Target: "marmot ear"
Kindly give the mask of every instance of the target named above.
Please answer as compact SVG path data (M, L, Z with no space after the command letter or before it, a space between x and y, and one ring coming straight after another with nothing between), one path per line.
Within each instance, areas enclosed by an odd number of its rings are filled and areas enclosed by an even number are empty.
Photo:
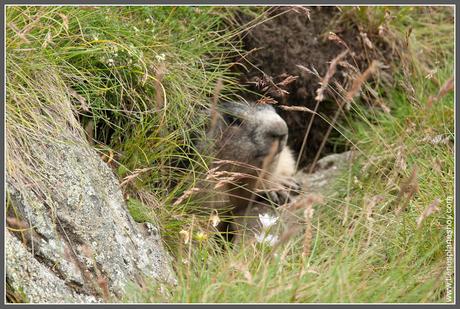
M205 128L206 132L211 133L210 131L217 128L221 128L224 123L225 123L223 114L221 110L222 109L217 106L213 106L213 104L216 105L210 100L212 99L208 99L206 103L207 104L200 105L199 109L199 113L201 113L207 120L205 126ZM210 128L213 124L214 128ZM220 102L217 102L217 105L219 105Z
M236 116L230 113L227 113L223 114L223 119L225 122L227 126L239 126L242 124L242 120Z

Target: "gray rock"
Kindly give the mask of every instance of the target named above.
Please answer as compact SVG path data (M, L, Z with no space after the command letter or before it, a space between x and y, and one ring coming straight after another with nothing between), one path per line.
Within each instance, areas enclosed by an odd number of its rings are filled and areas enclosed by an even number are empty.
M316 165L315 169L313 173L307 173L304 169L296 173L295 178L302 186L302 191L308 193L331 194L330 188L335 179L342 173L352 159L352 151L349 151L341 153L328 155L319 160Z
M142 285L145 277L155 278L159 285L177 282L171 267L171 258L165 250L157 228L151 224L144 227L134 222L127 210L118 182L110 168L99 157L91 147L76 140L38 145L34 151L45 154L48 165L41 169L45 180L46 195L23 185L7 175L7 190L11 204L20 218L29 227L21 233L7 233L6 251L7 279L13 288L23 291L29 301L34 303L53 302L80 302L113 300L122 296L128 283L132 282ZM18 238L24 241L19 243Z
M15 262L7 262L6 267L7 279L14 289L22 292L26 294L25 296L28 301L48 303L73 303L77 302L82 303L92 303L97 302L96 296L79 294L66 284L64 280L60 278L51 270L39 262L16 237L7 232L5 235L6 260ZM41 288L36 288L38 283Z

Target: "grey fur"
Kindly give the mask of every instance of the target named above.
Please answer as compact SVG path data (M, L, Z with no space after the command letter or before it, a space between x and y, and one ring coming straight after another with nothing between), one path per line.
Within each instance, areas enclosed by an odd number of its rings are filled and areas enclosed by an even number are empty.
M220 210L229 209L231 214L243 214L257 203L262 191L267 191L266 196L276 203L286 201L288 197L287 187L298 188L298 186L292 177L295 170L295 162L289 149L286 145L288 134L288 128L286 122L278 115L271 105L244 102L222 102L217 105L217 119L212 127L208 129L207 135L208 143L201 143L209 147L205 152L211 154L215 159L211 167L215 171L224 171L238 174L233 181L226 182L224 186L215 185L218 180L212 185L218 188L205 203L206 207Z

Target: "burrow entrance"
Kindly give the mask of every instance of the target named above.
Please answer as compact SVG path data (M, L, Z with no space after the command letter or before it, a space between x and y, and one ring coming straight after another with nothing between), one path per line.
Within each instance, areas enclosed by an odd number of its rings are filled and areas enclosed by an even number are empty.
M374 60L378 60L383 71L389 72L390 64L395 58L395 53L384 33L388 12L386 12L379 27L363 29L363 25L356 24L356 18L348 18L350 14L363 14L363 12L354 12L360 8L348 8L344 11L337 7L274 7L267 10L268 19L243 33L243 42L247 55L237 60L241 65L234 66L241 74L240 82L259 95L264 95L263 100L273 103L290 128L289 144L298 156L312 115L313 120L304 150L302 151L299 167L310 166L315 157L346 150L348 146L342 142L337 142L340 133L333 128L328 134L329 123L320 117L304 111L288 111L279 107L280 105L306 107L312 111L318 103L315 99L321 80L329 70L332 60L347 50L346 54L337 64L336 69L323 94L324 98L318 105L317 112L327 119L333 118L343 100L343 94L351 85L354 79L367 69ZM240 24L245 24L253 18L241 13L238 17ZM369 93L363 93L364 98L372 105L372 97L367 97ZM260 97L245 94L247 99L255 99ZM344 116L340 111L338 121ZM388 78L391 74L384 74ZM325 145L321 145L326 138Z

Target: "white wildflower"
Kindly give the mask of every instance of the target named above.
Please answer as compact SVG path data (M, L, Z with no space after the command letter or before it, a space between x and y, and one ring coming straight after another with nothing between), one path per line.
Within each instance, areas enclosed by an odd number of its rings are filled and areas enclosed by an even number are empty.
M110 66L114 66L114 60L110 58L110 59L107 60L108 65Z
M133 28L135 32L139 32L140 30L135 26L133 26Z
M217 212L216 210L212 215L211 213L210 220L213 227L217 227L217 226L220 222L221 221Z
M278 241L278 237L277 235L261 233L262 234L255 234L255 238L258 243L266 243L271 246L274 246Z
M157 61L161 62L165 60L165 54L163 53L160 54L155 56L155 57L157 60Z
M184 230L181 230L179 233L183 239L185 245L186 244L189 242L190 238L189 232Z
M259 219L264 229L267 229L275 224L278 219L278 217L274 216L272 216L268 213L262 214L264 215L259 214Z

